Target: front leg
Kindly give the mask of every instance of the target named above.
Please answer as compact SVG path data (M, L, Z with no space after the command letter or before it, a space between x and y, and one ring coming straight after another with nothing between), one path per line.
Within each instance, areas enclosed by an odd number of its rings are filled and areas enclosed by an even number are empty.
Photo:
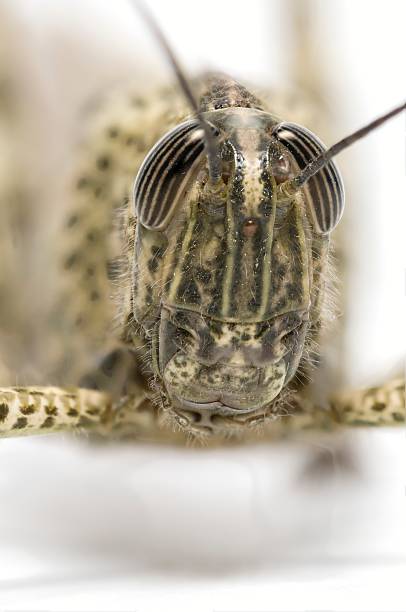
M99 367L84 377L80 382L80 387L67 388L30 386L0 388L0 437L11 437L25 435L34 435L64 431L88 431L105 437L138 439L151 441L173 443L186 440L184 435L166 427L158 408L151 402L147 384L140 372L140 365L133 350L121 346L107 355L101 362Z
M367 388L359 390L341 393L332 398L331 407L336 419L341 425L350 426L401 426L405 424L406 418L405 379L399 378L390 381L380 386Z
M55 387L18 387L0 388L0 437L6 437L47 433L64 430L85 429L101 427L110 420L112 407L111 399L108 394L92 390L76 388L70 389Z
M0 388L0 437L11 437L52 433L63 431L70 432L76 431L81 433L86 431L105 437L138 439L152 441L178 442L185 437L165 427L159 414L148 398L138 395L127 396L116 402L106 392L82 388L68 388L31 386L33 387L16 387Z
M130 391L137 396L140 404L144 402L146 395L140 377L136 375L136 363L130 352L119 348L105 357L97 369L83 378L78 387L69 388L51 387L13 387L0 389L0 436L11 436L46 433L58 431L83 429L108 434L113 426L114 416L114 402ZM133 405L136 413L137 402L133 401Z
M302 432L330 432L349 427L393 427L404 426L406 419L406 395L404 378L398 378L389 381L379 386L352 390L334 395L327 401L326 405L319 406L299 393L293 396L285 415L265 427L264 431L266 439L280 439L295 435Z

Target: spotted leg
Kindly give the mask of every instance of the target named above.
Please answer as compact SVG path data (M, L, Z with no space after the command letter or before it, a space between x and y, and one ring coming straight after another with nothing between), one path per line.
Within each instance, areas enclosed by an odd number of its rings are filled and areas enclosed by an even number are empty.
M101 427L109 420L111 411L111 401L108 394L92 390L75 388L71 389L65 389L57 387L16 387L0 388L0 437L9 437L22 435L48 433L63 430L73 430L77 428L87 428Z
M160 419L148 400L143 397L129 396L116 403L112 402L111 396L104 392L82 388L38 387L16 387L0 388L0 437L10 437L53 433L63 431L80 433L87 431L98 435L154 441L171 441L172 431L161 427ZM173 442L182 436L173 433Z
M372 387L340 393L334 396L323 406L317 406L310 399L303 397L298 394L292 398L289 410L277 420L266 427L263 434L266 439L279 439L307 431L333 431L339 428L380 426L395 427L404 425L406 421L405 379L398 378L377 387Z
M405 380L400 378L391 381L381 386L368 388L344 393L337 394L332 400L331 406L336 419L340 424L348 426L391 426L404 425L406 418L405 391Z
M66 431L88 431L105 437L141 439L145 440L174 442L183 437L164 426L164 420L149 398L150 392L140 370L136 355L125 347L119 347L105 357L98 368L84 376L80 382L80 387L65 388L32 386L0 388L0 437L7 437Z

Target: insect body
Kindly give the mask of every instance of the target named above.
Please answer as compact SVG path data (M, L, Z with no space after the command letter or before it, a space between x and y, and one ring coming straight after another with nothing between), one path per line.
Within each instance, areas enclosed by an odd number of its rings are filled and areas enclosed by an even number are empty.
M67 309L67 331L71 320L74 339L80 337L96 353L101 351L101 338L109 333L112 316L119 320L115 346L99 366L81 377L79 388L7 388L0 391L0 431L6 435L77 427L95 427L108 433L122 430L138 437L177 439L185 435L241 435L260 424L273 434L289 428L330 427L336 424L396 424L404 421L404 381L332 401L322 408L314 404L307 393L307 369L317 358L317 346L324 322L329 290L329 238L343 212L344 196L341 178L332 157L338 147L328 151L308 129L277 116L269 103L263 102L236 81L223 75L207 75L193 83L198 96L199 115L193 117L181 94L166 90L152 113L140 99L130 99L105 119L96 155L89 156L76 185L76 205L65 225L72 240L61 261L69 284L69 299L61 299ZM67 360L62 359L54 379L67 370ZM108 300L113 288L115 306ZM128 133L133 119L135 135ZM174 426L183 433L173 435Z

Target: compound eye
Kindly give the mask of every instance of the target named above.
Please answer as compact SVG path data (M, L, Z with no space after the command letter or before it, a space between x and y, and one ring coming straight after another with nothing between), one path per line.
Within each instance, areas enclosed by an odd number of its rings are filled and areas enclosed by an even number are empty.
M194 178L204 155L205 143L203 130L197 120L191 120L181 124L162 137L147 155L140 168L135 181L133 190L135 210L137 218L142 225L149 229L161 231L167 226L192 179ZM213 128L214 133L218 132Z
M336 227L343 213L345 197L343 183L338 168L334 162L330 161L326 166L310 179L303 188L307 205L310 212L315 231L322 234L331 232ZM327 148L312 132L301 126L293 123L282 123L274 130L273 134L281 144L285 146L294 157L300 169L302 169Z

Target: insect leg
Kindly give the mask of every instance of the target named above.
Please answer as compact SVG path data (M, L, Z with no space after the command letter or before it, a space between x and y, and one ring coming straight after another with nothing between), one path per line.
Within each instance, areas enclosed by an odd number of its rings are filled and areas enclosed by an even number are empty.
M405 379L395 379L380 386L374 387L338 394L332 399L332 408L339 423L343 425L354 426L389 426L404 425L406 420L405 391Z
M108 394L97 391L77 388L67 389L56 387L9 387L0 389L0 437L9 437L21 435L48 433L63 430L71 430L77 428L100 428L108 419L111 412L111 400Z
M276 420L265 426L263 431L255 432L257 441L279 440L292 437L305 432L328 432L343 428L358 426L362 427L381 426L404 426L406 419L405 379L395 379L376 387L372 387L340 393L333 396L323 405L316 405L312 398L307 398L300 394L296 394L292 397L288 410ZM253 437L252 431L243 437L247 441L251 441Z
M185 436L165 427L161 417L144 395L131 394L114 403L109 393L83 388L37 387L8 387L0 389L0 437L11 437L52 433L63 431L80 433L86 431L102 436L137 439L158 442L178 443L185 441Z

